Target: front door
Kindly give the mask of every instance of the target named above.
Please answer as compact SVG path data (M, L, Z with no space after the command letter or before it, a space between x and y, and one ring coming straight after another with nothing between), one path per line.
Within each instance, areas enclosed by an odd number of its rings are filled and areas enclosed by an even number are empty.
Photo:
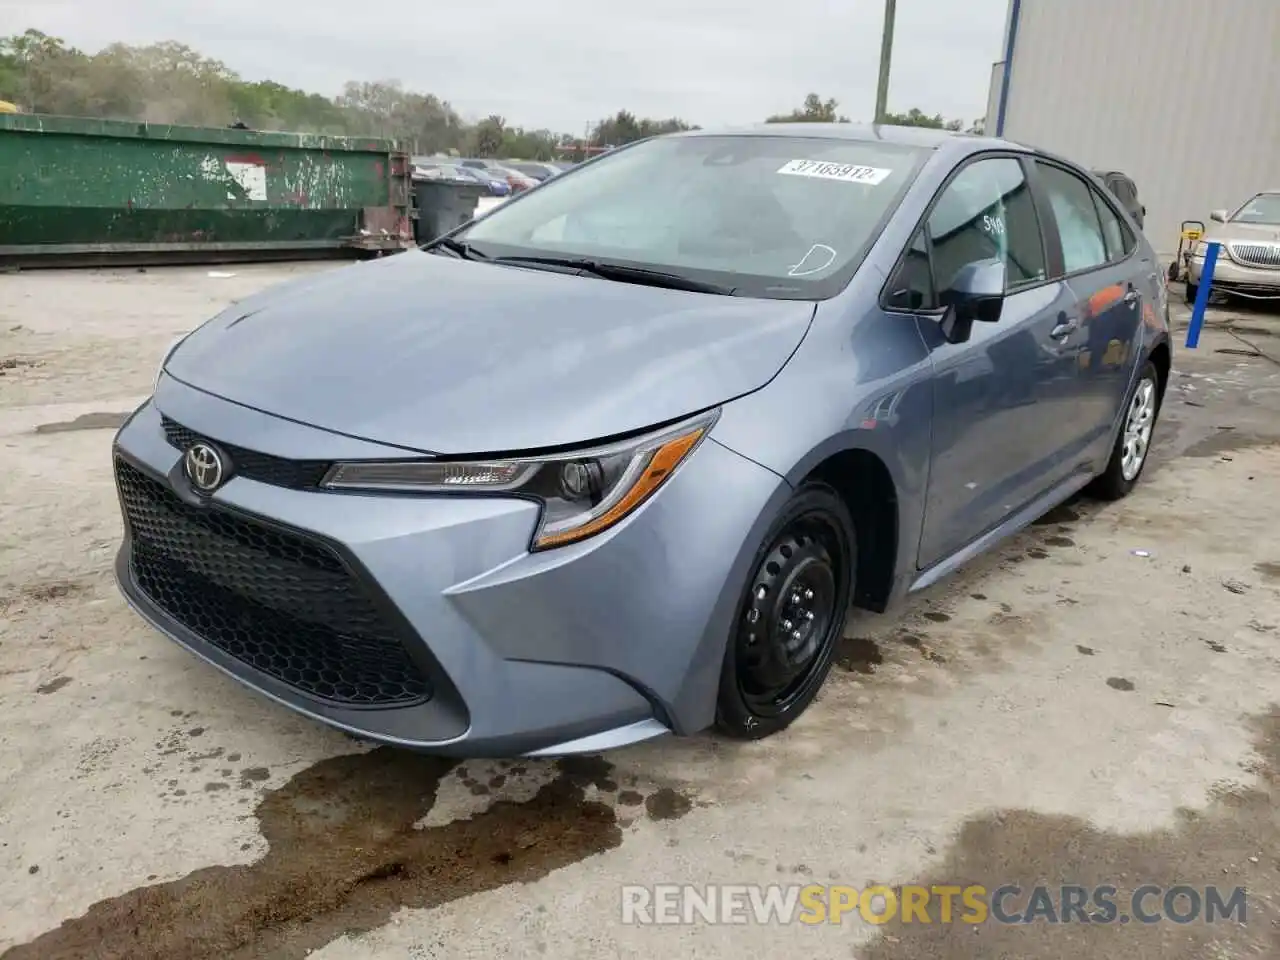
M952 344L943 337L935 317L918 318L934 364L932 456L918 565L923 569L955 553L1055 485L1070 471L1066 460L1080 386L1073 335L1079 321L1076 299L1065 282L1050 280L1041 228L1022 160L1010 156L972 160L944 187L926 223L934 282L943 292L961 267L978 260L1000 258L1006 263L1008 290L1001 317L997 323L975 323L968 341Z

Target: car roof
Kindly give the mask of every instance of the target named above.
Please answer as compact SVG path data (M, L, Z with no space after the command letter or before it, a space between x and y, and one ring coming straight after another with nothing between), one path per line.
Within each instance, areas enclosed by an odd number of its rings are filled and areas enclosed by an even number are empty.
M763 123L745 126L717 128L682 132L671 136L686 137L732 135L817 138L838 140L893 143L934 149L959 142L971 145L973 149L984 149L998 148L1028 151L1032 148L998 138L932 128L854 123Z

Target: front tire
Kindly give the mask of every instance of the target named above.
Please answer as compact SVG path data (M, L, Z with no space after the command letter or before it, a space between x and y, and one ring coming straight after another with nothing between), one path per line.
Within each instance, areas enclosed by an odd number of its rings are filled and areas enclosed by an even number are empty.
M841 497L826 484L811 482L799 487L770 527L756 553L726 647L717 701L716 726L721 733L737 739L760 740L787 727L808 708L827 676L842 635L852 595L856 558L855 525Z
M1087 488L1086 493L1099 499L1113 501L1126 496L1138 482L1146 463L1161 402L1158 373L1153 362L1147 359L1137 380L1126 399L1124 419L1106 468Z

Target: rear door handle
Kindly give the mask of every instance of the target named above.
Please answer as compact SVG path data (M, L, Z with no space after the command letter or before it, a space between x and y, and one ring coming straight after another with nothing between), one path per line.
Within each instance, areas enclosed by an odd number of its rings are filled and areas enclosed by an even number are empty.
M1073 318L1061 320L1050 332L1049 335L1052 339L1059 340L1065 339L1073 333L1078 327L1078 321Z
M1139 293L1133 289L1129 289L1123 296L1123 302L1130 304L1135 304L1139 298Z

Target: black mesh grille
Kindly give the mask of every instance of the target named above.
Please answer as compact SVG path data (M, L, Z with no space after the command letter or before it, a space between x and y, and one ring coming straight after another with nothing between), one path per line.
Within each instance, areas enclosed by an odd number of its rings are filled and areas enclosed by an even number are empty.
M292 460L274 456L223 443L216 439L203 436L166 416L161 418L163 428L169 444L183 451L198 441L211 442L228 457L234 474L272 485L297 489L313 488L319 485L330 465L327 461L305 460Z
M165 486L117 458L116 475L132 540L131 568L138 587L161 609L218 649L275 678L323 699L354 705L401 705L428 699L431 688L402 645L395 627L385 618L337 555L320 542L250 521L214 507L203 508L187 505Z

